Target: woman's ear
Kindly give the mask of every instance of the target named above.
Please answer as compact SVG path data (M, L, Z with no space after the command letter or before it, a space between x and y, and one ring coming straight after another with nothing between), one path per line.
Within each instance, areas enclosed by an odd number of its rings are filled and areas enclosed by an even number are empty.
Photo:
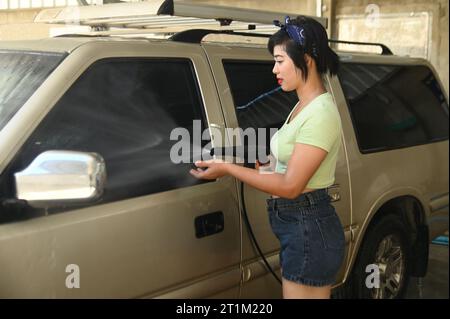
M309 69L311 67L314 61L309 54L305 53L305 62Z

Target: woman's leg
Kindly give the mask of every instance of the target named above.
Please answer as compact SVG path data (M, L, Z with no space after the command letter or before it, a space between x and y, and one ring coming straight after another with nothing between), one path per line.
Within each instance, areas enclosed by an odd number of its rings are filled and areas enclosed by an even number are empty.
M282 278L282 282L283 296L284 299L329 299L331 294L331 285L329 286L317 287L304 285L293 282Z

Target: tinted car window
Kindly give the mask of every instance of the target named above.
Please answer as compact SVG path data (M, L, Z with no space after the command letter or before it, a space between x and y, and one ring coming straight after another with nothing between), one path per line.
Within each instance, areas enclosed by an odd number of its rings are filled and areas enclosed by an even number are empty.
M70 150L99 153L105 159L107 174L107 185L100 203L114 201L179 188L202 182L189 175L190 163L175 164L171 161L170 150L177 141L170 140L171 131L176 128L185 128L192 134L194 120L201 122L203 130L204 122L203 106L192 65L188 60L177 60L109 59L97 62L84 73L65 94L34 132L10 167L2 176L3 195L12 189L12 174L23 169L39 154L47 150ZM8 193L5 199L12 198L14 194Z
M347 63L342 63L338 76L347 101L361 152L366 153L405 147L433 142L448 139L448 104L436 79L431 70L425 66L399 66Z
M279 129L283 124L292 108L298 101L296 92L285 92L281 90L272 71L273 66L273 62L245 61L237 61L225 60L224 65L225 71L234 102L239 127L243 129L252 128L256 131L259 129L265 129L265 141L259 135L256 144L250 140L244 140L244 143L251 148L265 148L264 153L269 154L269 149L270 139L274 131L269 128ZM261 158L260 160L265 161L266 159Z
M281 90L272 71L273 63L266 62L244 61L234 61L226 60L224 63L224 68L233 98L239 125L243 129L250 127L257 128L266 128L273 127L280 128L286 119L293 106L299 101L295 91L287 93Z

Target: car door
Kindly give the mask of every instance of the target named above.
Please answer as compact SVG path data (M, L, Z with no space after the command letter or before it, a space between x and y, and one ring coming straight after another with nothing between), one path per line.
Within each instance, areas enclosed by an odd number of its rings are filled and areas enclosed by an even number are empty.
M298 100L295 92L285 93L280 90L272 73L273 60L266 49L256 48L228 47L209 45L203 45L210 61L216 83L224 110L227 128L266 128L266 134L257 138L258 147L267 145L271 135L270 128L280 128L289 113ZM281 297L281 289L279 285L265 267L252 242L247 228L243 227L242 239L243 243L242 262L243 278L242 298ZM259 245L272 268L279 271L279 243L271 231L267 216L266 201L269 195L249 186L244 184L244 199L249 221ZM344 141L337 163L335 184L330 188L330 194L333 198L333 203L345 228L347 247L347 252L351 247L351 215L349 181L348 171ZM337 83L327 77L326 82L327 89L334 94L333 86ZM337 284L343 280L346 266L343 265ZM343 106L340 100L336 102L340 111Z
M157 297L162 298L238 297L240 281L240 222L234 179L226 178L211 182L195 180L189 173L195 153L207 140L202 141L202 130L213 124L223 127L223 118L205 55L199 46L171 42L123 41L90 41L78 47L62 62L21 110L38 120L27 122L12 118L17 125L9 127L19 144L24 141L0 175L1 189L6 190L0 197L2 212L0 231L0 297L115 298ZM14 174L26 168L36 156L48 150L67 150L98 153L104 158L108 175L104 195L95 203L77 205L62 205L38 209L14 198Z

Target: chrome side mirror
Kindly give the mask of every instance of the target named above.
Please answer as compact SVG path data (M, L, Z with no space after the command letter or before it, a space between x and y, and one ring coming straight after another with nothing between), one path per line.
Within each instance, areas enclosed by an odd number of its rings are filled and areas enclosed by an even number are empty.
M91 202L99 198L103 193L106 181L106 170L105 163L101 155L94 153L87 153L71 151L56 151L46 151L37 156L29 166L25 170L15 173L16 195L18 199L25 200L33 207L48 208L63 204Z

